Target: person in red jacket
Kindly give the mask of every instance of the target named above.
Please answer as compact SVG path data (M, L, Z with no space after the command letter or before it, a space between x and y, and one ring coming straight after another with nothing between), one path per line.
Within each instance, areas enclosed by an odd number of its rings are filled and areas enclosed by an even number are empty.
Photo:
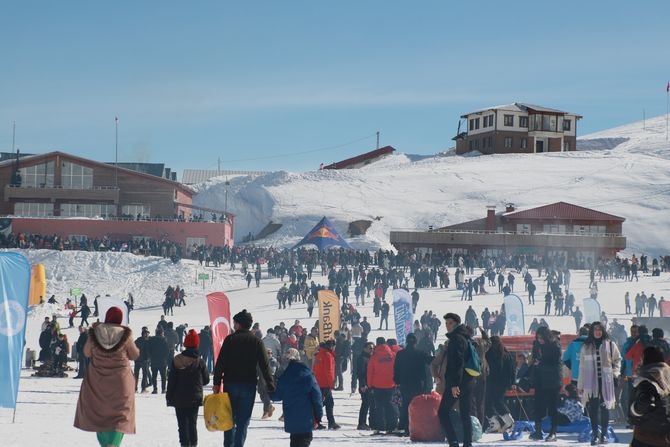
M312 368L313 373L320 388L326 412L326 416L328 421L328 428L334 430L339 429L340 425L335 422L333 410L334 408L334 402L332 392L335 380L335 355L334 351L335 345L335 340L329 339L319 345L319 348L314 357ZM319 423L319 428L325 428Z
M393 378L395 355L391 348L386 344L386 340L381 336L376 339L376 345L368 363L367 378L367 384L369 388L373 390L373 394L376 411L376 420L371 421L373 430L378 434L384 431L390 434L396 429L398 417L398 412L391 399L395 388L395 384Z

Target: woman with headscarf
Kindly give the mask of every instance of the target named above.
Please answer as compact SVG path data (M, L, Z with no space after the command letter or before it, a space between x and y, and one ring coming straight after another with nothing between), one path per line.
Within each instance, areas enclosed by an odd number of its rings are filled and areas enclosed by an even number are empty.
M611 341L604 325L597 320L591 326L580 352L579 374L577 386L582 402L587 408L591 423L591 445L606 442L609 417L609 410L615 409L616 403L615 382L618 378L620 372L621 356L616 344ZM600 434L597 432L600 425Z
M628 421L634 425L633 439L630 447L670 447L670 368L664 361L663 354L658 347L650 346L643 351L642 364L638 371L638 375L634 383L634 389L629 410Z
M533 344L532 356L534 361L535 407L535 432L530 435L530 439L539 440L543 438L541 419L548 413L551 419L551 429L545 441L556 441L557 417L558 400L562 382L561 346L557 336L546 326L540 326L535 335L536 339Z
M131 329L122 325L123 313L119 307L111 307L106 313L104 323L94 323L90 331L89 336L83 350L85 356L91 359L82 383L76 410L74 426L85 431L97 432L98 441L102 447L119 447L125 434L135 434L135 381L130 361L139 358L140 352L134 342Z

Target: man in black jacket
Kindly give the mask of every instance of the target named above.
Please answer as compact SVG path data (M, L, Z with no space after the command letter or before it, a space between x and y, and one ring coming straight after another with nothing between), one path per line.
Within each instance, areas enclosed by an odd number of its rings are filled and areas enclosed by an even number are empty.
M357 376L358 376L359 386L358 390L361 395L361 404L359 412L358 425L357 430L371 430L370 426L366 422L368 416L368 412L370 412L370 420L373 420L373 412L371 406L373 404L372 391L367 385L367 377L368 363L375 345L370 342L365 342L361 353L356 362Z
M165 339L163 331L160 327L156 327L155 336L151 337L147 340L149 357L150 361L150 366L152 377L151 381L153 385L153 389L152 394L157 394L157 380L159 373L161 378L161 385L162 393L166 393L166 384L167 376L166 372L168 364L172 359L166 338Z
M272 393L275 389L275 381L270 371L266 349L260 339L250 332L253 321L251 314L244 309L233 317L233 327L235 332L227 336L223 343L214 369L213 386L214 393L222 392L222 386L230 396L234 425L232 429L224 432L224 447L240 447L244 445L255 399L258 376L257 367L264 379L268 392Z
M425 391L427 378L430 377L426 372L427 367L431 362L433 357L420 350L416 349L417 339L414 333L407 334L405 348L397 353L394 364L393 379L396 384L399 385L402 398L402 403L400 407L399 420L399 428L404 436L409 436L409 431L408 408L412 399Z
M455 403L459 400L459 411L463 427L463 447L472 447L471 397L473 390L473 378L465 370L465 361L469 354L469 347L470 335L465 325L461 324L460 316L454 313L446 313L444 317L447 333L448 342L446 355L447 359L447 365L445 373L445 390L438 411L438 417L447 437L449 447L458 447L458 440L449 414Z
M142 328L141 336L136 339L135 342L140 351L140 355L134 362L135 390L137 393L140 371L142 372L141 391L143 394L151 383L149 361L149 330L145 327Z

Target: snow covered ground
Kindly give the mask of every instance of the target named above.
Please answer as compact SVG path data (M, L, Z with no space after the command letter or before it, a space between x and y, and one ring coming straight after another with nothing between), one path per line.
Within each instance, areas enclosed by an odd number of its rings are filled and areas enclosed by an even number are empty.
M296 318L309 328L316 318L308 319L305 305L297 305L290 309L277 311L275 294L280 286L279 280L263 278L260 288L247 288L239 272L230 272L227 267L207 270L214 277L203 286L195 283L196 274L204 270L194 262L185 260L176 265L162 259L140 257L125 253L98 253L42 251L23 251L31 262L43 262L46 266L49 293L54 293L62 303L70 288L79 287L89 298L102 293L123 299L130 290L137 299L138 309L131 314L131 326L136 333L145 325L154 328L161 314L161 294L168 284L185 286L188 295L186 307L175 308L175 316L167 318L176 324L186 323L198 329L208 323L205 295L213 291L224 290L231 300L231 310L234 314L243 308L248 308L264 330L282 320L289 324ZM4 446L96 445L95 435L77 430L72 426L80 382L71 378L35 378L28 369L22 371L15 423L12 410L0 409L0 434ZM137 394L137 434L125 438L123 445L143 447L179 445L174 410L166 407L163 395ZM345 392L334 392L336 420L342 425L341 431L316 431L313 446L346 445L369 446L410 444L407 438L368 437L369 433L356 431L359 397ZM626 291L653 293L657 296L670 296L670 273L658 277L642 276L639 282L608 281L599 284L601 304L610 318L618 318L628 329L630 318L624 314L623 296ZM247 446L288 446L288 437L277 418L280 410L272 420L261 420L262 409L258 401L252 418ZM468 303L460 302L460 292L453 289L422 289L417 314L431 309L441 315L448 311L456 311L463 315ZM57 306L43 305L33 309L28 318L27 347L37 350L39 327L44 317L58 311ZM574 271L572 277L572 286L579 306L588 293L588 271ZM472 304L478 315L486 307L498 309L502 301L501 293L475 296ZM207 432L201 419L198 427L201 446L222 446L222 433ZM481 439L483 444L525 446L547 444L526 440L503 442L500 435L490 434ZM566 332L574 331L573 318L567 317L546 317L551 327ZM526 307L526 323L543 312L543 304L538 300L535 306ZM567 446L576 442L576 435L561 434L557 445ZM616 429L623 443L630 440L630 431L620 427ZM374 329L376 321L370 304L362 308L362 314L370 316ZM76 328L64 329L70 340L76 340ZM392 331L373 331L372 336L393 336ZM544 290L541 279L536 279L539 294ZM325 281L318 274L314 276L316 282ZM67 318L61 318L61 326L67 326ZM442 330L438 342L445 338Z
M627 253L654 255L667 254L668 226L663 226L670 203L670 143L666 139L666 119L662 116L580 137L577 152L467 156L442 155L427 158L398 153L359 169L335 171L331 170L297 173L275 172L254 178L243 177L232 179L227 187L224 178L215 178L197 187L199 193L194 200L197 205L229 211L236 215L235 237L237 242L250 233L256 235L270 222L281 223L284 227L259 243L282 247L291 246L300 240L323 216L327 216L345 238L349 222L365 219L373 222L365 236L347 239L352 247L358 249L390 248L389 235L391 230L422 230L432 226L436 228L485 217L487 205L495 205L500 212L508 202L522 209L563 201L624 217L623 231L627 238Z

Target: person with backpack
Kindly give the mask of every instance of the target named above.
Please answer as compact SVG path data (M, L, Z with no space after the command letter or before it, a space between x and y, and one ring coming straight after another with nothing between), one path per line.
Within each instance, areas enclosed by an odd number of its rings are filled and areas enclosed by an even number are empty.
M666 362L670 361L670 346L664 338L664 333L663 329L659 328L653 328L652 331L652 339L649 345L658 347L661 351L663 355Z
M642 364L639 370L639 374L634 383L634 389L629 409L628 422L634 426L633 437L630 447L666 447L670 445L670 408L670 367L664 361L663 354L657 346L649 346L643 350Z
M489 427L488 432L500 432L508 430L512 428L514 424L514 420L509 409L504 401L505 394L508 388L514 386L516 375L516 361L513 355L507 350L499 336L492 336L490 339L491 345L485 356L488 364L489 371L489 375L487 383L485 400L486 406L486 416L488 417Z
M205 362L200 356L198 350L200 342L197 332L191 328L183 341L185 350L173 358L168 377L166 396L167 406L174 407L178 425L179 441L181 446L196 446L198 441L197 430L197 423L199 407L203 405L203 386L208 384L210 379Z
M556 441L558 400L562 382L561 344L555 334L546 326L540 326L536 332L532 350L534 365L533 371L535 388L535 432L530 435L530 439L539 440L543 438L541 419L548 413L551 419L551 429L544 441L551 442Z
M616 385L620 372L621 356L617 345L611 341L603 324L595 321L590 327L588 336L581 349L579 367L578 388L582 401L587 407L591 423L591 445L595 445L605 443L607 436L607 431L609 420L609 411L616 407ZM600 424L600 434L597 432Z
M445 375L445 390L441 400L438 412L440 423L445 432L450 447L458 447L458 442L455 430L449 415L454 405L458 401L464 436L463 447L472 447L471 399L474 383L473 376L465 370L467 361L473 361L473 354L477 350L472 348L470 336L466 326L462 324L460 316L454 313L446 313L444 317L448 341L446 354L447 360Z

